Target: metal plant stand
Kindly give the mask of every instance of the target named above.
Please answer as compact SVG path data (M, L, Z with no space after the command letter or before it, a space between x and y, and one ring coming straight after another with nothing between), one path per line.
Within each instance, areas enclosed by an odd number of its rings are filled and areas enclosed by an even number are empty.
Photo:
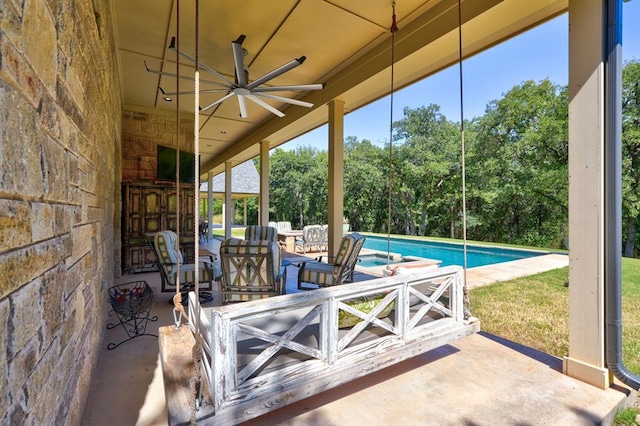
M145 281L135 281L110 287L108 291L109 295L109 299L112 309L109 313L110 317L114 312L120 323L107 323L107 329L111 329L121 325L129 337L119 343L108 343L107 349L111 350L128 341L141 336L150 336L157 337L157 335L146 333L146 328L149 321L154 322L158 320L157 316L150 317L150 310L153 298L153 291Z

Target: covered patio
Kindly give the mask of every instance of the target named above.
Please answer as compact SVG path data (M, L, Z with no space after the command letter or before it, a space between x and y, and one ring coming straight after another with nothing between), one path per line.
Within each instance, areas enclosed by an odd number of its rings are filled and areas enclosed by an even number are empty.
M154 276L122 276L123 228L143 233L162 228L176 219L174 183L158 178L157 145L194 154L193 138L199 136L200 178L209 180L225 171L225 233L230 236L232 166L260 156L260 225L269 223L269 150L328 122L329 178L329 255L336 253L342 232L343 116L389 93L392 69L397 90L565 12L569 12L569 163L570 329L568 354L562 361L485 334L472 335L336 389L271 413L259 421L286 424L361 421L459 423L499 423L606 424L630 392L613 376L620 366L607 363L607 338L615 334L615 320L606 317L605 294L619 278L615 214L615 162L616 128L607 112L614 111L618 85L612 80L620 46L615 32L621 0L485 0L395 1L399 30L390 37L392 1L361 2L320 0L265 2L200 2L199 60L231 83L237 79L231 42L246 34L241 61L252 80L303 54L308 61L269 82L279 86L323 84L322 91L286 91L286 100L270 98L271 109L248 101L244 108L234 97L216 104L225 93L203 93L199 110L191 96L170 93L193 91L194 64L169 48L178 34L178 50L195 55L194 1L60 2L6 0L0 25L0 96L2 132L0 198L0 273L0 319L0 386L7 396L0 401L0 419L10 424L166 424L162 395L158 394L157 342L149 338L104 354L110 339L108 289L118 283L145 278L154 286ZM123 200L123 185L129 181L141 182L147 193L145 217L123 216L123 203L138 206L137 199ZM160 296L154 308L163 326L171 324L168 304ZM122 401L123 419L116 419L114 405L102 402ZM190 210L181 226L195 220Z
M361 423L381 425L401 421L408 424L476 424L480 425L511 424L566 424L577 425L610 424L617 408L626 403L626 392L619 386L603 390L564 375L560 359L482 332L443 346L381 371L257 418L247 424L346 424ZM156 338L143 337L109 352L105 343L119 340L124 334L120 329L107 332L82 421L86 425L131 424L144 425L167 425L167 404ZM470 287L486 285L490 276L503 280L567 265L565 256L558 256L554 263L538 258L521 261L509 268L499 265L469 269L467 281ZM157 292L152 312L161 319L150 328L156 335L158 328L173 321L168 294ZM295 265L288 267L287 293L297 292ZM138 276L158 289L160 280L156 273ZM372 279L359 270L354 277L356 281ZM220 241L212 241L205 246L215 252ZM132 370L122 369L125 364L136 365ZM117 282L127 282L129 278L123 277ZM130 390L122 393L123 386Z

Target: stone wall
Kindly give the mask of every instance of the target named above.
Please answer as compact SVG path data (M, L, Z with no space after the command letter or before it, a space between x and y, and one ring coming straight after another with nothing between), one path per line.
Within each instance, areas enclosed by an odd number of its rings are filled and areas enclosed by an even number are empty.
M79 424L93 371L103 344L107 311L106 289L113 284L119 253L120 228L121 128L122 120L121 99L111 1L0 0L0 393L0 424Z
M131 182L138 181L155 181L157 174L157 144L176 149L176 133L177 121L175 113L147 112L124 110L123 115L122 138L123 143L122 174L122 180ZM194 125L194 118L180 117L180 151L193 153Z

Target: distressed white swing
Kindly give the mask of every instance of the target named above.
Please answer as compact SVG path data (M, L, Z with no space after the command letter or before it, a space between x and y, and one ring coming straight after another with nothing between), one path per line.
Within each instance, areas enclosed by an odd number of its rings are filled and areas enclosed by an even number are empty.
M233 424L242 422L345 383L479 331L479 322L467 313L464 306L464 273L461 267L451 266L417 274L394 276L219 307L202 308L194 292L189 294L189 328L164 327L160 329L160 352L164 373L165 390L170 424L184 424L190 415L192 424ZM195 147L197 156L198 142L198 0L196 0L196 96ZM377 296L376 306L365 309L353 301ZM391 53L395 40L395 2L391 29ZM356 321L344 322L345 317Z

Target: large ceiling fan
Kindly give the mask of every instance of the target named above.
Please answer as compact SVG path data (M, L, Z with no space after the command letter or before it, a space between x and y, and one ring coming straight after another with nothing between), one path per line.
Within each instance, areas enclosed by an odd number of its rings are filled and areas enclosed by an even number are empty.
M241 46L247 36L241 34L232 44L235 73L235 82L231 80L204 64L200 63L199 67L225 83L221 83L205 80L199 80L203 83L220 87L215 89L200 90L200 94L215 93L226 93L223 97L199 109L205 111L218 105L234 96L238 99L240 117L244 118L248 117L246 102L247 99L261 106L279 117L286 115L263 100L268 99L309 108L314 105L311 103L272 94L272 92L320 90L324 88L323 84L292 85L286 86L263 86L269 81L299 66L306 60L305 56L294 59L250 82L248 76L248 72L244 67L243 61L246 51ZM174 36L170 44L169 49L176 51L183 57L195 65L195 59L183 51L177 50ZM187 94L192 94L195 92L166 93L160 88L161 92L167 96ZM147 66L147 71L164 75L177 77L173 74L151 70Z

